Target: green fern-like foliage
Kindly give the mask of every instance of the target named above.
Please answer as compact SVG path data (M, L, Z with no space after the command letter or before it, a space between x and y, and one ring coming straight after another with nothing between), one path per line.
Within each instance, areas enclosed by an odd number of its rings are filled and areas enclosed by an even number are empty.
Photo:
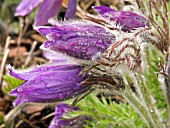
M108 102L103 96L100 100L95 94L92 94L88 96L76 105L82 110L80 111L75 111L70 113L64 116L75 117L81 115L87 115L92 117L92 121L87 121L87 123L85 126L85 128L92 128L90 127L97 128L105 128L109 127L116 128L142 128L146 127L145 123L144 122L139 116L137 112L127 103L121 103L119 104L113 101L111 101L110 97Z
M145 86L148 88L151 94L154 97L157 107L160 109L166 110L164 109L167 107L165 95L165 91L164 78L160 75L158 67L160 64L160 63L164 64L164 57L162 53L155 47L152 45L147 45L145 48L145 52L143 58L145 61L142 62L144 63L142 67L143 69L142 75L145 77L143 78Z

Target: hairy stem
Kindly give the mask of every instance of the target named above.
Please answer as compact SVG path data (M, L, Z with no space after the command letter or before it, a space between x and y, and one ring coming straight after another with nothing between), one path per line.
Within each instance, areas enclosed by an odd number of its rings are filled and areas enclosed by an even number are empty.
M166 92L167 106L168 112L167 127L168 128L170 128L170 78L168 77L169 78L165 78L165 82Z
M148 112L148 111L141 103L139 99L136 95L136 94L133 93L130 89L129 87L129 89L127 88L126 90L121 93L121 94L134 109L140 114L141 118L143 118L143 119L146 123L148 127L149 128L153 128L157 128L157 126L155 127L155 125L154 121Z
M157 126L163 128L165 127L164 123L161 122L163 122L159 112L155 104L155 100L153 96L151 94L146 84L145 82L144 84L144 81L140 75L139 78L141 80L138 86L136 87L140 89L137 90L140 90L139 95L142 94L144 94L140 97L144 103L144 105L147 109L149 113L152 117L152 118L154 121L156 126L155 127Z

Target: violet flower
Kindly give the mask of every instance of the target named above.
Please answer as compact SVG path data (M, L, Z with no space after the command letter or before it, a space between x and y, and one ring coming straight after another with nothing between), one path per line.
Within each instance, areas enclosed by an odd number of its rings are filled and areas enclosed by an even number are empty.
M74 57L81 59L89 60L90 59L99 52L103 52L115 41L115 37L113 34L109 32L105 29L95 24L90 22L76 21L68 22L70 23L65 22L51 23L54 21L49 22L54 26L40 26L36 28L40 33L48 39L48 41L44 43L41 47L43 49L48 49L56 51L59 51L68 55Z
M149 26L149 20L148 20L142 16L139 15L135 13L126 11L117 11L105 6L97 6L93 7L95 11L99 13L101 16L107 20L114 21L119 25L122 26L122 30L125 31L129 31L129 30L141 27L144 27Z
M115 36L112 32L97 24L89 21L88 22L82 21L57 22L53 21L55 20L50 20L49 23L53 26L42 26L36 27L34 28L49 40L40 47L43 49L49 49L55 51L59 51L70 56L75 57L81 59L89 60L93 58L93 56L97 54L99 52L104 52L109 46L115 42ZM104 17L104 19L110 22L111 21L116 22L116 24L120 24L122 26L122 30L125 31L129 31L136 28L142 27L149 26L148 20L145 18L132 12L118 11L112 10L111 8L103 6L98 6L100 7L94 7L94 8L100 15Z
M71 65L57 65L59 66L53 65L46 65L40 66L29 71L16 71L12 68L10 66L9 70L9 74L17 78L25 81L24 83L17 88L13 90L10 94L12 96L17 96L17 98L14 102L15 107L16 106L22 103L33 102L43 103L48 102L55 102L64 100L72 98L85 92L88 90L88 87L81 86L81 82L85 80L87 76L83 76L79 75L79 74L82 69L80 66L69 64Z
M38 11L38 13L35 19L34 24L35 25L44 25L48 23L48 19L55 16L59 11L62 3L62 0L22 0L19 5L18 5L16 9L15 16L25 16L32 12L34 8L38 6L39 4L40 6L40 7ZM77 1L75 0L68 0L68 5L67 10L65 16L67 18L74 18L75 16Z
M54 118L53 118L49 127L50 128L62 128L64 126L72 126L74 125L76 120L75 118L71 119L63 119L64 114L67 114L65 113L70 112L74 110L75 111L80 110L76 107L70 107L69 105L62 103L58 105L55 107L55 109ZM77 124L79 123L77 122L76 122Z
M41 103L46 102L53 102L65 100L81 94L88 91L89 87L79 85L86 79L86 76L80 76L79 74L82 69L83 68L71 62L66 65L65 61L65 57L57 56L62 63L63 61L62 65L45 65L41 66L29 71L24 71L18 72L9 67L9 74L19 79L25 80L25 82L17 88L12 91L9 95L17 96L17 99L13 102L16 107L18 104L30 102L37 102ZM115 42L115 36L113 32L104 26L98 24L93 22L87 21L88 22L82 21L56 22L50 21L51 26L40 26L36 28L40 33L48 39L48 41L44 43L41 47L52 51L58 53L58 52L63 53L69 56L85 60L91 60L96 54L100 52L104 52L109 46ZM115 11L107 7L99 6L101 7L93 7L107 20L112 21L112 20L123 25L125 30L133 29L139 27L144 27L149 22L145 18L134 13L121 11Z

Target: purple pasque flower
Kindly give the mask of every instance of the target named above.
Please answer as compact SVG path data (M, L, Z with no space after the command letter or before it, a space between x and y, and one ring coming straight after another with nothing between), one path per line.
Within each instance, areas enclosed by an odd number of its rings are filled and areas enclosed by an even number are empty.
M36 27L34 28L49 40L40 47L44 49L49 49L55 51L59 51L70 56L75 57L80 59L91 60L96 53L100 52L104 52L109 46L115 42L115 36L112 31L105 27L96 23L88 21L75 21L61 22L57 22L53 20L48 21L53 26L42 26ZM109 22L114 21L122 26L122 30L125 31L129 31L136 28L148 26L148 20L145 18L132 12L120 11L116 11L111 9L111 8L103 6L98 6L100 7L94 7L95 10L102 16L104 20L109 20Z
M15 16L25 16L32 12L34 8L38 6L39 4L40 6L40 7L38 11L38 13L35 19L34 25L44 25L48 23L48 19L55 16L59 11L62 3L62 0L22 0L19 5L18 5L16 9ZM68 18L74 18L75 16L76 10L77 0L68 0L68 6L65 17Z
M63 61L62 65L45 65L37 67L32 70L28 71L24 71L18 72L11 68L9 68L9 74L17 78L25 81L24 83L10 93L10 95L17 96L17 98L14 102L15 107L16 106L22 103L33 102L37 102L41 103L48 102L53 102L65 100L81 94L87 91L90 87L81 86L81 82L85 80L86 76L78 75L83 68L75 64L65 64L65 60L65 58L59 57L59 61ZM75 57L80 59L91 60L93 56L100 52L104 52L109 46L115 42L115 36L112 31L105 27L96 23L88 21L79 21L59 22L55 22L51 21L50 24L53 26L40 26L35 28L49 40L43 44L42 47L43 48L57 52L63 53L70 56ZM121 13L121 12L117 13L116 18L110 16L114 11L109 8L105 7L99 7L98 12L107 20L119 21L119 19L122 19L122 16L125 16L127 21L126 23L124 19L122 22L126 30L133 29L139 27L145 26L145 18L141 18L141 17L134 13L126 12ZM132 16L140 18L136 20L131 20ZM133 22L137 25L134 28ZM112 19L106 16L108 15L113 18ZM132 25L129 24L131 21Z
M72 98L85 92L89 89L87 88L89 87L81 86L81 82L85 80L87 76L83 76L79 75L79 74L82 69L80 66L71 64L66 64L68 65L45 65L39 66L29 71L23 70L25 71L17 71L10 67L9 70L9 74L17 78L25 81L24 83L15 89L10 92L11 97L12 96L17 96L16 100L14 101L14 105L16 106L22 103L33 102L42 103L49 102L47 103L60 101Z
M125 11L117 11L105 6L96 6L94 7L93 7L95 11L99 13L101 16L107 20L114 21L119 25L122 26L122 30L125 31L129 31L133 29L135 29L141 27L145 27L149 26L149 20L148 20L144 17L137 14L133 12Z
M73 107L72 105L72 107L67 104L61 103L55 107L55 110L54 117L51 122L49 128L62 128L64 126L71 126L75 124L76 118L70 119L65 119L63 118L64 114L65 114L72 111L76 111L80 110L76 107ZM79 123L77 122L76 122L77 124Z
M43 49L49 49L55 51L59 51L68 55L74 57L81 59L90 60L96 53L100 52L104 52L115 40L115 36L104 28L96 24L89 21L87 22L83 21L79 21L59 22L55 22L51 21L49 22L53 25L51 26L41 26L34 28L38 31L49 40L40 47Z

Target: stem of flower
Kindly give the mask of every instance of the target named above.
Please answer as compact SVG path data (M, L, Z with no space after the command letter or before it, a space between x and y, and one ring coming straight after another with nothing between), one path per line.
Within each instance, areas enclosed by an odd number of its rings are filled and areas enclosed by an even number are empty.
M144 105L147 109L147 110L151 117L154 121L155 123L155 128L156 126L159 127L164 128L165 126L161 119L162 119L158 110L155 104L155 100L151 94L146 84L142 78L142 77L139 76L138 80L139 79L141 80L139 84L136 86L137 90L139 90L138 94L140 94L138 95L142 94L144 95L140 96L141 100L143 101Z
M165 82L166 92L167 106L168 112L167 127L168 128L170 128L170 78L168 77L169 78L165 78Z
M124 91L122 91L121 95L125 98L130 105L140 114L141 118L143 118L143 119L146 123L149 128L155 128L158 126L155 127L155 125L154 121L148 112L148 111L141 103L139 99L136 95L137 94L135 94L130 90L131 89L127 87Z

